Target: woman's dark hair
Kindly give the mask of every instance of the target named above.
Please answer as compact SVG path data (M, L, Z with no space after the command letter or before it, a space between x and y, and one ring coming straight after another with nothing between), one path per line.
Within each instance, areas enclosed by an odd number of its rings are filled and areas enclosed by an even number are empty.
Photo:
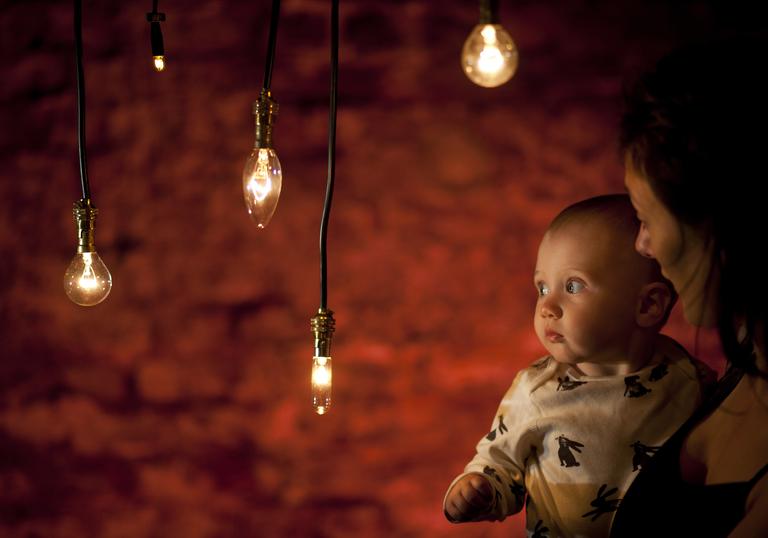
M707 233L714 245L712 267L719 270L720 283L717 296L718 328L723 349L731 364L752 373L758 373L754 357L755 331L768 329L768 257L764 251L767 237L768 205L764 196L768 161L768 85L764 71L768 54L768 42L764 36L742 36L701 44L678 50L665 57L627 92L621 126L620 144L631 165L645 178L658 198L681 221ZM747 334L737 334L743 324Z

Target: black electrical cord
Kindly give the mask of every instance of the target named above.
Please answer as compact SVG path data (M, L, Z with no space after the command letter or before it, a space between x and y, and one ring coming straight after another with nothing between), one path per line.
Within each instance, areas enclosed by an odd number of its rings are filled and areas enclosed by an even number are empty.
M480 17L479 24L499 24L499 0L480 0Z
M269 31L267 55L263 89L268 92L270 90L273 66L274 62L276 43L280 6L280 0L273 0L272 5L270 27Z
M164 42L160 23L166 21L165 13L158 12L158 0L153 0L151 12L146 14L146 19L150 24L150 34L151 50L153 58L156 59L159 57L164 59L165 54L164 49ZM159 71L163 70L162 65L159 69L156 65L156 69Z
M331 76L329 122L328 153L328 173L326 193L320 231L320 257L321 279L321 292L320 309L325 310L327 306L327 254L326 250L328 221L330 215L333 193L335 174L335 152L336 132L338 69L339 0L332 0L331 29Z
M84 201L90 199L90 190L87 171L86 156L86 142L85 129L86 125L85 112L85 87L82 54L82 4L81 0L74 0L74 21L75 47L77 78L77 113L78 149L82 192Z

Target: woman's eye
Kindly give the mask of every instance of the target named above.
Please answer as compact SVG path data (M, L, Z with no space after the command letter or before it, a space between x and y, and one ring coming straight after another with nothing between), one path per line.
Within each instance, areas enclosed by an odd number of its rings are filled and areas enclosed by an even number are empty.
M541 283L537 283L537 285L536 285L539 296L543 296L548 294L549 293L549 289L546 285L546 284Z
M574 294L578 293L583 290L585 286L582 282L575 280L568 280L565 286L567 293Z

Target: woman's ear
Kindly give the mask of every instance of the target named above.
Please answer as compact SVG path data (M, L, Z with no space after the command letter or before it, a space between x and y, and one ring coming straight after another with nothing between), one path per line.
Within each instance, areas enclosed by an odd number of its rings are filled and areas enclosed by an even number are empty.
M673 294L671 290L667 284L660 282L654 282L646 285L642 288L639 297L636 312L636 321L639 326L645 328L651 328L657 325L664 323L672 306Z

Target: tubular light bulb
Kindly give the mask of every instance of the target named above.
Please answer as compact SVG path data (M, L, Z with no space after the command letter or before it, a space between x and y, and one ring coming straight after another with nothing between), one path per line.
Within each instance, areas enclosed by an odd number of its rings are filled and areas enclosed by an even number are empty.
M474 28L465 42L462 52L462 66L465 73L470 80L481 87L496 87L508 81L516 72L518 65L518 52L515 44L511 37L500 24L478 24Z
M263 148L254 147L246 162L243 173L243 186L245 203L249 214L259 228L265 228L269 222L276 208L281 189L282 179L281 165L276 153L273 148Z
M147 21L150 23L150 32L151 50L154 68L157 72L161 72L165 69L164 43L161 26L161 22L166 20L165 14L155 11L146 14ZM156 9L156 1L154 6Z
M313 359L311 379L313 407L318 415L322 415L327 412L331 404L332 370L332 362L331 357L314 356Z
M92 306L101 302L109 295L112 285L111 274L97 253L94 251L77 253L64 274L64 286L66 294L71 301L82 306Z

